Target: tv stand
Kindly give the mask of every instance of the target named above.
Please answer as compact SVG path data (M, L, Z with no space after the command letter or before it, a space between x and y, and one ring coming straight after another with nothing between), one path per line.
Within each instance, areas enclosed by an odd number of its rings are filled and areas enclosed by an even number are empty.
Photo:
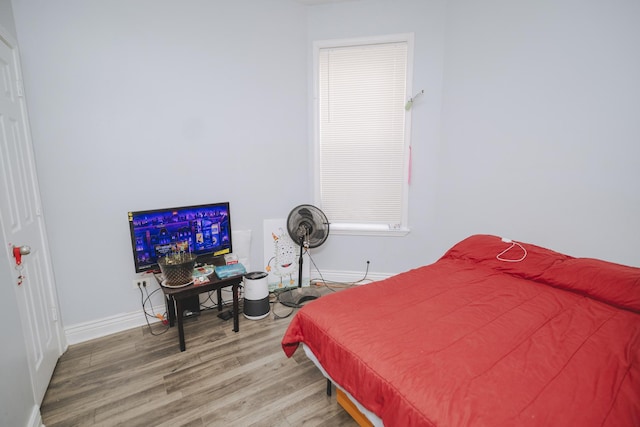
M232 286L233 302L233 332L239 332L239 300L238 293L239 287L243 280L243 275L232 276L224 279L219 279L213 272L209 277L210 281L203 284L191 284L184 287L174 288L161 286L165 299L169 323L172 328L177 321L180 351L185 351L186 347L184 335L184 318L182 314L186 308L186 302L190 298L197 298L200 293L216 291L218 300L218 311L222 311L222 306L221 289L227 287Z

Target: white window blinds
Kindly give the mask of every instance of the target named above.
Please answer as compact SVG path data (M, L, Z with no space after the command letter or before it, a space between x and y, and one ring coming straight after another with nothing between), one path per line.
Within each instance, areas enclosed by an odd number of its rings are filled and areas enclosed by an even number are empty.
M407 145L405 131L408 42L390 42L325 48L320 48L318 52L318 101L319 181L320 205L332 223L374 225L395 229L403 228L403 213L406 208L405 189L407 182Z

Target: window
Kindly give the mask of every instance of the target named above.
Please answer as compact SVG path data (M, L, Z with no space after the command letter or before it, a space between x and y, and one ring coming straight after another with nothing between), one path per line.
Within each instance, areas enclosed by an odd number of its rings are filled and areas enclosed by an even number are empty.
M407 203L409 172L409 114L405 108L408 98L412 61L413 39L411 34L380 38L319 42L314 45L315 121L315 200L331 222L333 230L361 234L407 234Z

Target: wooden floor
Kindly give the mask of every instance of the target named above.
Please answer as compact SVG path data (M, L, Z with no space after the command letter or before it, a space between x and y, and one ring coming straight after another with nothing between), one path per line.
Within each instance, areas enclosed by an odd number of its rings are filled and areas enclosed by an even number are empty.
M232 320L224 321L217 317L217 311L206 311L196 318L185 321L186 352L179 352L177 328L170 328L163 335L155 336L144 326L95 340L71 346L59 361L41 407L43 422L47 427L68 426L280 426L357 426L348 414L336 404L335 390L330 398L326 394L326 380L300 348L291 359L286 358L279 343L291 318L273 320L273 316L253 321L240 316L240 332L232 332ZM158 334L167 328L156 322L151 329ZM275 311L280 314L286 313L288 309L278 304Z

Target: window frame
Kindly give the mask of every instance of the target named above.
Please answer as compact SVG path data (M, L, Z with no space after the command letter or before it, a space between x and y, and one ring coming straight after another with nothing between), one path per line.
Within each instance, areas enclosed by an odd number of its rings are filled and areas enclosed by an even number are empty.
M313 43L313 59L312 63L313 71L313 97L312 101L313 127L313 154L311 160L313 173L314 199L316 205L321 207L320 174L320 125L319 118L320 114L319 95L319 54L321 49L352 46L403 42L407 43L406 90L407 102L412 96L413 67L414 49L414 33L401 33L388 35L339 39L320 40ZM337 223L331 222L332 233L346 235L406 236L410 231L408 223L408 214L411 159L411 109L405 112L404 137L403 181L401 198L402 202L401 211L402 209L401 220L399 227L393 228L386 224L346 223Z

